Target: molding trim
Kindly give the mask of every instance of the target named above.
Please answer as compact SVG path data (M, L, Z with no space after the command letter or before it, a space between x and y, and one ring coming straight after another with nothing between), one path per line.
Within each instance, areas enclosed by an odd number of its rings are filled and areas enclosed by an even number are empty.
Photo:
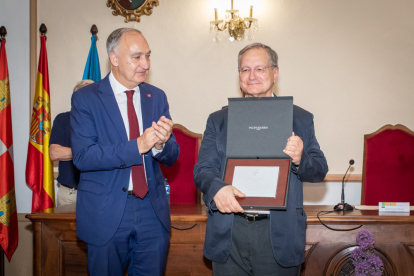
M327 174L323 182L342 182L343 176L342 174ZM361 182L362 180L362 174L348 174L346 178L345 177L345 181L350 182Z
M37 41L38 35L37 12L37 0L30 0L30 89L29 94L30 92L29 107L29 122L31 121L32 111L33 106L32 101L34 99L35 91L37 67Z

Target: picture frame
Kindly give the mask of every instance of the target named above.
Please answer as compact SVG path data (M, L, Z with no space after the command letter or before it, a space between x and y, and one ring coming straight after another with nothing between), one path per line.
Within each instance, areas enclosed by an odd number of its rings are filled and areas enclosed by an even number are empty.
M276 195L269 195L269 197L236 197L236 199L245 210L287 210L287 200L289 191L291 159L239 159L229 158L225 168L223 180L226 184L232 185L235 168L237 166L249 166L253 167L258 166L270 166L279 167L280 170L278 180Z
M141 16L144 15L150 16L153 12L153 6L159 6L159 0L107 0L106 6L112 8L112 14L115 16L121 15L125 18L124 22L127 23L131 21L135 21L140 22L141 20Z

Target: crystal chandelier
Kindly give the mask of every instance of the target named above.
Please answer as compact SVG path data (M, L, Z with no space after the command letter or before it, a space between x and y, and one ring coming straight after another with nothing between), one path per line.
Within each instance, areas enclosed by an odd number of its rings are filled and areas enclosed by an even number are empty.
M250 16L243 19L239 16L239 11L233 8L233 0L231 0L231 10L226 10L225 21L221 20L218 20L218 15L217 8L215 8L215 20L210 22L210 33L215 32L216 34L213 40L218 43L222 40L219 35L219 31L228 31L229 35L230 35L229 39L231 42L235 40L240 41L244 40L245 36L245 30L248 30L248 34L246 36L247 40L252 40L254 36L252 32L258 31L258 19L253 18L253 6L250 6Z

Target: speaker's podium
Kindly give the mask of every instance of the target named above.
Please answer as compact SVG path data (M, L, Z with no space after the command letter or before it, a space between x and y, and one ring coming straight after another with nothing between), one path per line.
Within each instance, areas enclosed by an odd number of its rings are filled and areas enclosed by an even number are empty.
M76 213L75 204L50 209L25 216L32 221L34 230L34 275L39 276L85 276L89 275L87 269L87 245L76 236ZM205 206L200 204L192 204L186 205L171 205L171 217L173 226L180 229L189 229L187 230L180 230L172 229L171 234L171 238L167 260L167 266L165 275L212 275L211 262L204 257L202 252L203 248L207 216Z
M333 206L303 206L308 216L307 222L305 254L306 259L302 266L301 276L342 275L354 275L351 259L351 253L357 246L355 239L357 233L361 229L369 230L373 235L375 242L375 252L382 260L384 264L384 275L395 275L414 276L414 212L412 211L405 216L380 215L378 211L369 210L363 211L357 210L331 213L320 217L324 223L334 228L348 229L363 225L360 229L352 231L334 231L322 226L317 217L317 213L322 210L332 210ZM68 205L42 212L27 215L34 225L34 276L87 276L87 248L85 243L76 237L76 217L75 206ZM195 204L193 205L171 205L171 220L174 227L187 230L180 230L172 229L165 275L212 275L211 262L204 257L202 252L204 241L207 217L204 205Z

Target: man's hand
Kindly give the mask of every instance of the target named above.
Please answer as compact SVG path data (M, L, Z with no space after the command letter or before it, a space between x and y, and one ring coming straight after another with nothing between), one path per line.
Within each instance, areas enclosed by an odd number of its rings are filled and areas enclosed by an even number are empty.
M159 139L157 135L156 136L156 131L153 126L151 127L146 129L143 134L139 137L137 139L137 143L139 151L139 152L141 155L148 152L148 151L152 149ZM153 125L155 124L154 122Z
M245 197L245 194L241 192L237 189L234 187L230 185L229 185L220 189L214 197L213 200L214 200L219 211L223 213L231 213L244 212L244 211L238 202L235 198L235 196L241 197Z
M71 147L65 147L58 144L50 144L49 149L49 155L51 160L54 161L69 161L73 159Z
M170 120L164 116L162 116L158 122L156 124L153 122L152 126L156 131L155 133L159 140L155 144L155 148L159 150L160 149L161 149L164 143L167 142L171 135L173 126L174 124L172 120Z
M294 132L292 132L292 136L289 138L285 148L283 152L291 157L294 164L298 166L300 163L301 157L303 150L303 142L299 136L295 136Z

